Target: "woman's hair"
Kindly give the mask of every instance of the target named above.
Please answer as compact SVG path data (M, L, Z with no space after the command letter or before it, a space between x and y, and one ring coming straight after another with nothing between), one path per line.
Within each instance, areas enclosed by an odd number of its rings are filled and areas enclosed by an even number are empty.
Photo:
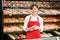
M38 6L35 4L33 4L32 6L31 4L31 8L32 10L35 5L38 9Z

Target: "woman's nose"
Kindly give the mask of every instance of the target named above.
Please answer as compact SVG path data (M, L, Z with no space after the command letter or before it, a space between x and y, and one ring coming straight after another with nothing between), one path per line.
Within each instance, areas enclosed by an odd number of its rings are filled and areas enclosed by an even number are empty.
M36 10L36 8L33 8L33 10Z

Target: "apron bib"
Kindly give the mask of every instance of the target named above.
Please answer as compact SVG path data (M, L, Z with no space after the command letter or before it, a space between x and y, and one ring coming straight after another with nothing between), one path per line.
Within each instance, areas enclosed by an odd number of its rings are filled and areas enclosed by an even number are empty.
M40 38L41 36L40 31L38 30L35 30L31 31L27 31L26 34L26 39L27 39L30 38L28 39L33 38ZM39 18L37 16L38 21L29 21L31 20L31 16L27 25L28 27L28 28L33 26L36 25L40 27Z

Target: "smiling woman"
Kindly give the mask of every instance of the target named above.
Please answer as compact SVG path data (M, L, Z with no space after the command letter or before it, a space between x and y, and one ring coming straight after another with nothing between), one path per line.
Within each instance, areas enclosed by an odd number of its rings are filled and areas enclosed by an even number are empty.
M31 6L31 12L30 13L31 15L26 16L24 23L24 29L26 32L26 37L27 39L30 38L28 39L33 38L40 38L41 37L41 33L39 33L43 31L43 20L38 14L38 6L34 4L34 5Z

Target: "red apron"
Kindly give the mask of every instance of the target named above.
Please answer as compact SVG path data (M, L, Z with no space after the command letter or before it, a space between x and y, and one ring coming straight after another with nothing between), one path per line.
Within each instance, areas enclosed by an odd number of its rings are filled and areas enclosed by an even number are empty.
M32 30L34 31L30 31L26 32L26 39L27 39L30 38L28 39L33 38L40 38L41 36L40 31L38 30ZM40 27L40 25L39 18L37 17L38 20L36 21L29 21L31 20L31 16L27 25L28 27L28 28L33 26L36 25Z

